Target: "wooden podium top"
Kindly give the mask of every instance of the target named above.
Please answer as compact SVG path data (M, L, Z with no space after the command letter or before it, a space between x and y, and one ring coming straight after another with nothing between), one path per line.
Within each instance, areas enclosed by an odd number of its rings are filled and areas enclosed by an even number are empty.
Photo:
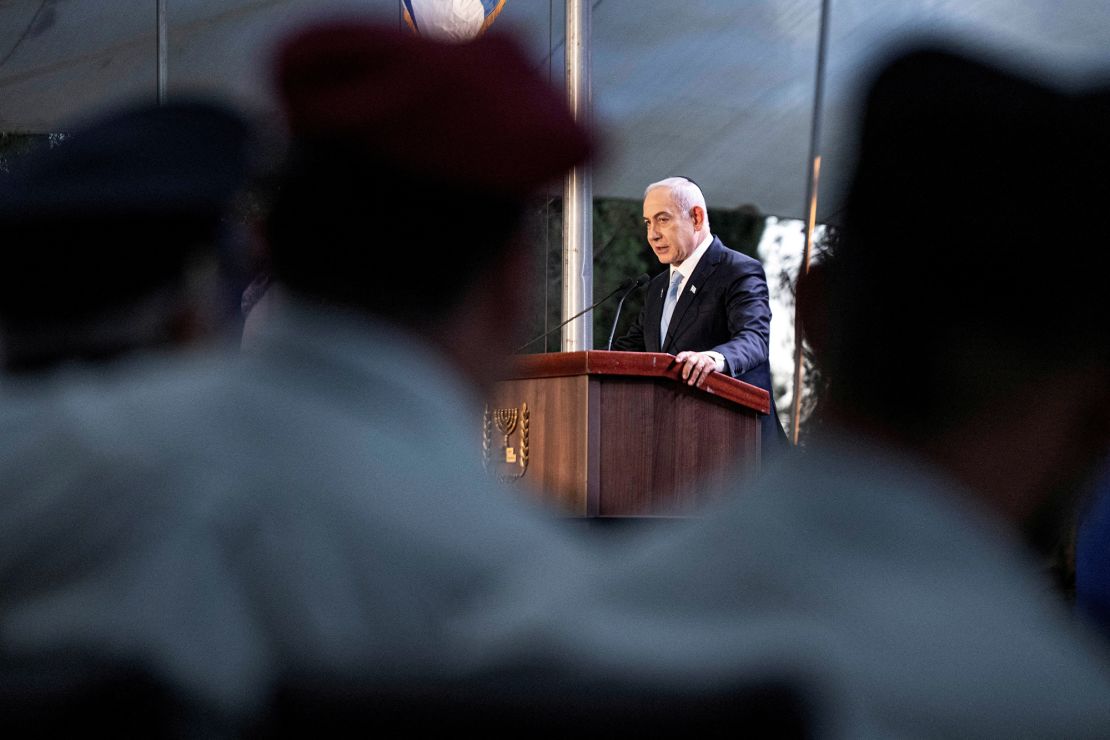
M595 350L575 352L520 355L515 358L515 362L507 371L503 379L513 379L592 375L660 378L680 382L680 371L674 355L662 353L628 352ZM721 398L765 414L770 412L770 400L767 391L720 373L713 372L701 388L692 390Z

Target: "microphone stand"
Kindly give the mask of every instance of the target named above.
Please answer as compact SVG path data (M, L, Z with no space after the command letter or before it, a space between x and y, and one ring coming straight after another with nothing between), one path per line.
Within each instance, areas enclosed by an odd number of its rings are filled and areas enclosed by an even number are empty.
M638 280L630 287L619 300L607 345L607 350L611 350L622 307L625 300L631 293L643 284Z
M625 298L634 289L647 282L646 275L642 275L637 279L630 278L623 282L608 294L590 306L542 334L530 340L516 349L515 352L519 353L525 348L539 340L543 339L572 321L584 315L606 301L618 292L622 290L626 290L625 296L620 299L622 304Z

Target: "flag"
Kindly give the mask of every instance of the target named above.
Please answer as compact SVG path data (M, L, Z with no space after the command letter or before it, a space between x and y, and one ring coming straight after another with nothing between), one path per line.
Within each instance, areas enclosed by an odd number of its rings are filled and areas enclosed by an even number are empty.
M402 0L404 19L412 30L418 34L438 39L461 42L470 40L480 35L491 25L503 8L506 0Z

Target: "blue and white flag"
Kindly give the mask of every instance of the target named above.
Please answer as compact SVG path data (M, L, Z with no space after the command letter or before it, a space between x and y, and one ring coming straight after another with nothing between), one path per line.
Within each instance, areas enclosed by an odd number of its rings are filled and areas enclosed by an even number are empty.
M482 34L492 24L507 0L402 0L404 19L417 34L439 39L460 42L471 40Z

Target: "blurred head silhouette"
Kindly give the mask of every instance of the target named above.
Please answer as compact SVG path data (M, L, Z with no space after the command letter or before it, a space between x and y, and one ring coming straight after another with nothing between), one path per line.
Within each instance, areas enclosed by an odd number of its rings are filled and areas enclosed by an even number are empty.
M803 324L817 335L813 344L828 387L828 413L840 422L918 450L951 471L1040 544L1049 536L1062 498L1106 446L1110 424L1110 314L1100 286L1107 273L1107 250L1092 239L1082 215L1098 213L1107 193L1088 162L1105 145L1098 140L1110 119L1091 100L945 50L925 47L889 61L868 89L854 180L847 201L841 238L815 284L801 289Z
M516 238L526 207L537 190L586 158L592 146L587 132L572 121L561 96L540 77L514 41L495 32L462 44L434 41L367 23L339 22L313 27L290 38L280 50L275 77L293 139L288 173L276 199L268 232L276 281L301 298L344 307L397 322L433 341L473 380L480 382L488 375L490 359L512 348L512 328L525 297L521 276L528 273L529 252Z
M237 259L230 241L224 238L223 218L245 177L249 131L241 117L217 105L185 101L164 106L130 106L72 129L60 145L35 152L14 164L12 173L0 182L0 232L3 236L4 263L0 272L0 315L4 366L11 372L36 372L69 361L101 361L134 350L190 341L216 329L233 307L219 278Z

